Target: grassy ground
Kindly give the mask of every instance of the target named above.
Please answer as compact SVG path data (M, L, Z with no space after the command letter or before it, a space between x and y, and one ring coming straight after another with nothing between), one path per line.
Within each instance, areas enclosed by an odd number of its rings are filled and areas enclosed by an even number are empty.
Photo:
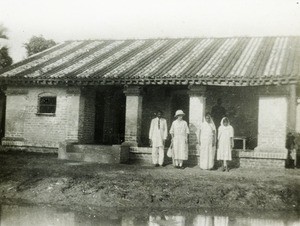
M0 193L1 201L7 201L37 204L77 205L86 206L123 207L188 208L219 208L285 210L300 210L300 169L269 170L251 169L233 169L229 172L211 171L203 171L197 167L181 169L174 169L171 165L161 168L154 168L150 166L128 165L119 164L115 165L91 163L81 163L62 160L58 160L55 154L4 153L0 153Z

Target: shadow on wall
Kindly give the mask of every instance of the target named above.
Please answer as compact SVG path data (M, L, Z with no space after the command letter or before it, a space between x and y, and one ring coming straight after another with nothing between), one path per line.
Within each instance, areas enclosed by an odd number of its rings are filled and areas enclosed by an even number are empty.
M246 147L248 149L254 149L257 145L258 118L258 94L259 90L254 87L215 87L209 86L207 90L206 107L206 112L211 112L212 107L216 105L218 98L221 98L222 102L222 106L225 108L227 117L229 118L230 122L234 129L235 136L244 136L247 138ZM236 148L241 148L238 143Z

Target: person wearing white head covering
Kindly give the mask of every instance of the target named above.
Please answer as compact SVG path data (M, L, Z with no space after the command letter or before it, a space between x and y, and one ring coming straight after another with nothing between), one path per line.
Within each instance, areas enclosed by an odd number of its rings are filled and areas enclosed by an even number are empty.
M208 170L212 169L214 166L215 156L216 136L216 128L214 123L210 115L210 114L207 113L200 127L199 132L199 140L198 140L200 147L200 157L199 166L201 169Z
M232 126L231 126L227 117L225 117L221 120L221 124L218 130L218 143L217 160L223 160L223 171L229 171L227 164L227 160L228 161L232 160L232 153L233 144L234 130Z
M172 135L173 154L172 158L173 158L175 166L175 168L179 168L183 169L183 160L187 160L188 158L188 139L189 129L186 121L183 120L183 116L186 114L181 110L177 110L175 114L176 120L174 120L171 126L170 131L171 137Z

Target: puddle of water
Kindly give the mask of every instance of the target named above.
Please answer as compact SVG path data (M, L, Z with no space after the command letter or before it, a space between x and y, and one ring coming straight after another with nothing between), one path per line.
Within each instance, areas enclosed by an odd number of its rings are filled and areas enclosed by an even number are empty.
M169 210L164 211L156 210L154 214L148 211L141 212L132 210L128 212L120 211L114 212L110 214L106 210L95 213L95 211L91 211L79 212L56 208L43 206L1 205L0 226L82 226L86 225L91 226L104 226L108 225L117 226L185 226L191 225L192 226L272 226L300 226L300 215L282 214L275 213L264 216L261 214L258 216L253 216L249 214L236 215L232 213L225 215L214 214L203 211Z

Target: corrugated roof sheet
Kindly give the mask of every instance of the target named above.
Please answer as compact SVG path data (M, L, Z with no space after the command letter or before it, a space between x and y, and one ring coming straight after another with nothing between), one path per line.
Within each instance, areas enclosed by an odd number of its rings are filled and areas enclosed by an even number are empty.
M0 71L0 83L6 83L67 84L168 84L193 84L216 85L263 85L297 83L300 79L300 37L234 37L229 38L169 39L131 40L102 40L68 41L13 65Z

